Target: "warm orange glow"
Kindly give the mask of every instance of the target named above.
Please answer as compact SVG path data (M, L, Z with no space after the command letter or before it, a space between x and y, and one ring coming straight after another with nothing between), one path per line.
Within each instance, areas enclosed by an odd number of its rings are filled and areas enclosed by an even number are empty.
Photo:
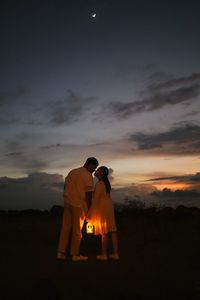
M82 217L80 219L80 227L82 230L85 220L85 219L86 218Z
M132 158L114 159L110 161L109 160L109 164L114 171L113 177L114 177L112 184L117 187L122 186L126 186L133 183L138 184L147 180L154 178L174 176L184 176L187 170L187 174L194 174L198 171L197 162L197 158L195 161L194 157L186 156L171 156L169 160L166 160L165 157L157 156L149 156L147 157L138 157ZM165 180L164 185L162 180L163 186L160 188L158 182L155 182L154 186L158 187L158 189L169 188L172 187ZM180 184L185 184L181 183L177 183L177 188L181 188ZM173 189L176 189L175 185ZM189 188L187 186L183 188Z
M151 184L156 187L158 190L162 190L166 188L171 190L173 191L178 190L182 190L189 189L190 187L190 185L185 183L178 183L167 181L169 182L163 182L165 183L161 182L153 183Z
M98 219L100 218L96 218L94 219L93 217L92 222L93 226L95 235L103 234L107 233L107 223L105 221Z

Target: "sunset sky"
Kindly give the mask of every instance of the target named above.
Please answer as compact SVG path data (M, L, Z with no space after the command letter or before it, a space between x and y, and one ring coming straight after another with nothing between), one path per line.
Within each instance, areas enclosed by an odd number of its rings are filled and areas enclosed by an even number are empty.
M110 0L65 0L16 1L1 1L0 8L0 136L0 193L6 200L7 190L11 195L16 186L11 183L25 181L27 185L38 176L40 182L41 175L47 183L49 179L55 177L55 187L67 173L72 168L82 165L88 156L96 156L101 165L105 165L112 169L112 184L115 189L132 189L141 187L140 191L147 189L159 193L166 187L172 194L179 190L186 190L187 198L193 191L197 207L200 202L200 32L200 4L196 1ZM36 206L31 199L29 205ZM8 207L13 207L10 199ZM96 18L91 17L96 12Z

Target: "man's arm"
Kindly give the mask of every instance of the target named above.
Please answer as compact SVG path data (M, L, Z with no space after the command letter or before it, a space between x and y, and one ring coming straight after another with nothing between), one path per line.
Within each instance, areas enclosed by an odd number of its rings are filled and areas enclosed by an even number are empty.
M63 196L64 198L65 191L67 187L67 177L66 177L64 183L63 192Z
M91 206L92 199L93 193L92 191L88 192L85 193L86 197L86 201L88 208L88 210Z
M66 183L64 183L63 194L63 198L64 196L66 185Z

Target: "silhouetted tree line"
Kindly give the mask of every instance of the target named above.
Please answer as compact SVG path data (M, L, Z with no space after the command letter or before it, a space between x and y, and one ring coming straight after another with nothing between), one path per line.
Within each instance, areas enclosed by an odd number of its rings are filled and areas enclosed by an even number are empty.
M179 206L175 208L164 206L166 207L153 207L155 206L147 207L143 204L145 203L134 201L129 201L126 205L122 204L115 204L115 212L117 216L124 215L155 215L153 214L160 215L188 215L195 214L200 215L200 208L196 207L187 207L183 205L179 205ZM0 210L0 216L54 216L52 217L62 216L63 210L63 206L58 205L54 205L50 210L29 209L19 210Z

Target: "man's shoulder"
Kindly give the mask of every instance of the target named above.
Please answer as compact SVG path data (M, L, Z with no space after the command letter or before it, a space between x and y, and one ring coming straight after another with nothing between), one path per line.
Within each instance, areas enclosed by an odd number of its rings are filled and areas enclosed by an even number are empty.
M72 169L68 174L66 177L66 178L68 177L79 176L90 177L92 176L90 172L88 172L88 170L84 167L80 167L78 168Z
M81 169L83 168L81 167L77 168L75 168L70 170L67 176L71 174L78 173L80 170Z
M79 176L90 177L88 178L92 177L92 175L85 167L81 167L80 169L79 167L78 173L81 175Z
M78 167L71 170L74 172L78 172L79 171L84 167Z

